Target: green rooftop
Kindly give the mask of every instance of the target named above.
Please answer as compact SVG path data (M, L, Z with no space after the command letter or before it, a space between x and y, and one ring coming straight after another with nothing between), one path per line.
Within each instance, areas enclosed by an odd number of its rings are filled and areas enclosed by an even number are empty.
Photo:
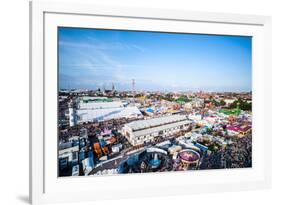
M112 98L97 98L99 99L90 100L86 99L88 100L83 100L83 103L96 102L113 102Z
M218 112L228 115L239 115L241 113L241 109L237 108L233 108L235 109L222 109Z

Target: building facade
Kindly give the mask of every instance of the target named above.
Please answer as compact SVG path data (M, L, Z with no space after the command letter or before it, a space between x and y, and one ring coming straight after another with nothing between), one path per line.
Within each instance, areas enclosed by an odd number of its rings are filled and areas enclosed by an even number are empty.
M122 133L133 146L139 145L154 141L156 137L167 137L171 136L175 134L181 130L185 130L189 128L191 124L191 121L187 119L187 117L183 115L169 115L167 116L166 116L154 118L143 120L136 121L125 124L121 131Z

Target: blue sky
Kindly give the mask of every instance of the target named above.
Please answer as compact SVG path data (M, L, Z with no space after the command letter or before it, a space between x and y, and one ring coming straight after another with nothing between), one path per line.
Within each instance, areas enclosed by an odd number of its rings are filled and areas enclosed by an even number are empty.
M135 79L136 85L136 90L183 91L251 91L252 43L251 37L190 34L177 34L153 32L143 32L70 28L59 28L59 87L67 89L73 88L84 89L111 88L113 82L117 90L131 90L132 79Z

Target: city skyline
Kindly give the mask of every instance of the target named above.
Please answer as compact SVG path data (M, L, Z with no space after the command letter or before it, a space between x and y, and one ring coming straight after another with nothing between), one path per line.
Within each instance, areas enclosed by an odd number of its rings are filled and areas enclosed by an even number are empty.
M136 81L135 91L197 91L240 92L251 91L251 80L252 48L251 37L241 36L226 36L195 34L186 34L132 31L106 30L71 28L59 28L59 40L58 44L59 54L59 89L86 89L111 88L113 82L116 89L122 91L132 89L132 78Z

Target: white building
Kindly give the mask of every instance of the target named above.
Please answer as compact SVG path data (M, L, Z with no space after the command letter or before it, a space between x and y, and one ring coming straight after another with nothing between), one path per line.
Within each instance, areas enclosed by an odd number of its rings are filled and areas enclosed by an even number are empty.
M89 174L92 170L94 168L93 161L89 158L85 158L87 159L82 160L82 163L83 171L85 175L85 176L89 175Z
M68 163L72 163L74 164L78 163L78 158L79 146L76 146L72 147L64 149L58 151L58 155L59 155L58 157L60 161L60 164L62 160L63 161L67 163L68 165Z
M212 115L210 116L205 117L205 119L208 123L213 124L216 122L217 122L218 118L216 116Z
M224 99L224 101L226 104L226 106L228 106L234 102L236 100L234 99Z
M191 102L187 102L186 104L185 102L184 109L187 111L191 111L193 108L193 106Z
M186 118L186 116L182 115L168 115L170 116L166 116L155 118L154 118L143 120L136 121L125 124L121 131L122 133L128 140L133 146L143 144L145 143L154 141L155 137L160 136L165 137L170 136L176 133L181 130L189 128L191 121Z
M196 108L200 108L201 107L204 105L204 99L198 98L194 98L192 101L192 106Z
M78 109L85 110L85 109L88 110L86 109L94 110L98 109L115 108L120 108L124 107L121 101L105 102L94 102L96 101L88 102L83 102L80 101L79 105L78 103Z
M123 102L119 101L93 101L86 101L81 100L77 105L77 109L71 108L69 108L69 122L70 126L75 126L73 125L84 123L84 122L101 121L121 118L133 118L142 117L142 114L136 106L131 106L125 107Z
M189 114L188 117L189 119L195 121L196 122L202 120L202 115L198 113L191 113L193 114Z
M140 117L143 115L142 114L137 107L122 107L120 108L110 108L90 109L80 109L76 110L76 123L81 124L79 123L87 122L96 121L94 120L101 121L114 119L123 118L135 118Z

